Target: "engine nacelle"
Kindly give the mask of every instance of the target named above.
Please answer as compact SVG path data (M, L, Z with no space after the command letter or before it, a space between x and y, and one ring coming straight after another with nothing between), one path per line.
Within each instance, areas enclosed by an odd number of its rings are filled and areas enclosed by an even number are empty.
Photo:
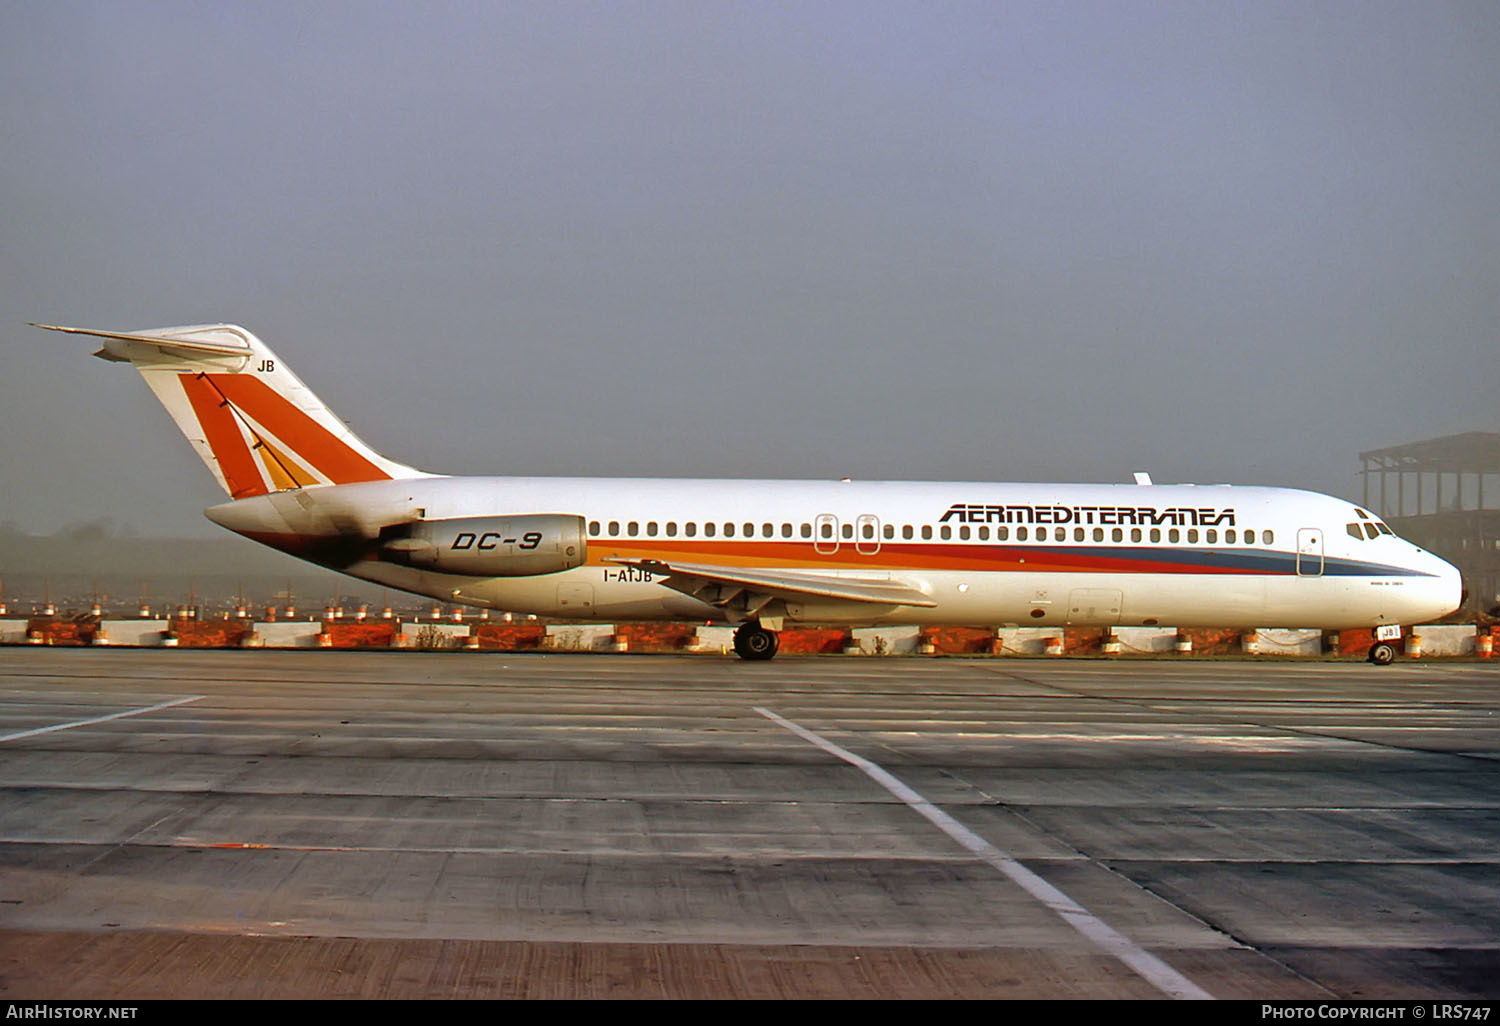
M400 535L384 542L381 548L385 560L442 573L484 577L509 577L543 575L569 570L586 562L586 531L583 517L564 515L522 515L518 516L467 518L414 522L398 527Z

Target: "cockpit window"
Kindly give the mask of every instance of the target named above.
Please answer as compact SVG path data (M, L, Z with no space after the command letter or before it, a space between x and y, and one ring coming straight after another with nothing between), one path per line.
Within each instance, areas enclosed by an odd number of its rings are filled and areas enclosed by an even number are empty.
M1376 538L1378 534L1375 524L1365 523L1363 526L1367 538L1372 539Z
M1357 540L1363 540L1363 536L1359 523L1348 523L1346 526L1346 532L1353 538Z
M1375 527L1376 527L1380 534L1393 535L1395 534L1388 526L1383 523L1376 523Z

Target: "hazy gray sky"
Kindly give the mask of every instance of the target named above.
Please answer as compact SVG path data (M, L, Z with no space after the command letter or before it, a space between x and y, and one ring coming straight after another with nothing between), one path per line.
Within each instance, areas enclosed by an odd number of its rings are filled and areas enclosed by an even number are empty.
M457 473L1121 481L1143 468L1158 480L1284 484L1358 495L1358 451L1452 432L1500 429L1500 8L1495 2L877 2L167 3L0 0L0 517L34 533L103 515L145 534L215 533L199 512L223 496L132 370L90 359L88 342L27 329L27 320L124 329L227 320L254 330L377 449L428 470Z

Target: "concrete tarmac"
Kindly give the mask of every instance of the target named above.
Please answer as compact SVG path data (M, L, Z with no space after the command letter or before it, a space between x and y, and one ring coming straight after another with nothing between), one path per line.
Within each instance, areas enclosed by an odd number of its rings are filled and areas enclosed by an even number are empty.
M1351 663L788 657L759 665L715 657L0 648L0 998L368 997L1403 998L1500 997L1500 666L1484 663Z

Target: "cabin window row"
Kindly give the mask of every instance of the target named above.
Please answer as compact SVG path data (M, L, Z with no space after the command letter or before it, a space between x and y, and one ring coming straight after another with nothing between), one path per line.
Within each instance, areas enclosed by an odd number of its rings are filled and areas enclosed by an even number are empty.
M1008 526L922 525L918 528L908 524L900 527L901 540L923 540L1036 541L1111 542L1191 544L1263 545L1274 544L1274 534L1271 530L1175 528L1087 528ZM697 523L618 521L590 521L590 537L696 537L753 538L814 539L815 529L812 523L790 524L717 522ZM836 535L833 522L819 522L816 532L817 540L872 541L877 537L874 523L840 524ZM885 524L880 533L884 541L896 540L896 525Z

